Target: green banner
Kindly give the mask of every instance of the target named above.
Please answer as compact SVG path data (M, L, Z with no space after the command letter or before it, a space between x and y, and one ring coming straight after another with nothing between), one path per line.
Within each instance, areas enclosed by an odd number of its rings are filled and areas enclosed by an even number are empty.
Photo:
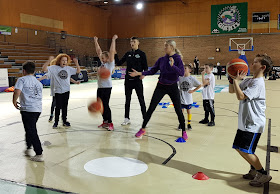
M217 5L212 5L211 8L211 34L215 34L234 33L246 33L247 31L247 21L248 3L246 2L244 3L227 4Z
M11 35L12 29L11 27L4 26L0 26L0 34L7 35Z

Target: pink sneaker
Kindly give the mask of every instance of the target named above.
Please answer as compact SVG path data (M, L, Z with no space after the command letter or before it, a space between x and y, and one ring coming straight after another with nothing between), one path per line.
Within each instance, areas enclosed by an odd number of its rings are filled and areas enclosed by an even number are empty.
M114 130L114 126L113 123L109 123L108 126L108 131L113 131Z
M141 128L135 135L137 138L142 138L143 135L145 135L146 131Z
M104 120L102 124L97 127L99 128L107 128L108 127L108 123L105 123Z
M186 131L183 131L182 139L183 138L185 140L189 139L188 138L188 136L186 132Z

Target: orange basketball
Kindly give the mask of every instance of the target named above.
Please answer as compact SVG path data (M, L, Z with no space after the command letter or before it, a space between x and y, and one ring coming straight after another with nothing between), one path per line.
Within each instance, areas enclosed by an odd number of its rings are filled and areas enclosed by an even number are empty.
M110 70L104 67L101 67L99 68L97 73L98 73L99 78L104 79L108 79L111 75L111 74Z
M97 101L93 101L93 102L89 104L88 109L89 112L92 113L96 113L100 112L102 115L104 110L103 108L103 104L100 98L98 98Z
M238 72L238 70L240 74L243 70L247 75L248 71L248 66L246 62L244 60L237 58L238 59L234 59L230 61L227 65L227 74L232 77L236 77L236 76Z

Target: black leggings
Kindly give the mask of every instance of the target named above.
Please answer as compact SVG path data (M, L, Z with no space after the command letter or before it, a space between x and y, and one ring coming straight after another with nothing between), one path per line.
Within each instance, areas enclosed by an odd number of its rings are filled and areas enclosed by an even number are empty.
M60 110L62 110L62 117L63 123L66 123L67 119L67 114L68 104L70 92L66 92L61 94L55 93L56 106L55 109L55 123L58 124L59 120Z
M177 83L175 83L171 85L164 85L160 83L158 83L154 92L151 100L150 105L146 114L143 121L142 128L145 128L158 104L165 95L167 94L170 96L172 103L173 101L174 108L178 118L180 125L181 126L183 131L185 131L185 119L181 109L181 105L180 96Z
M102 100L104 109L104 111L102 115L103 117L103 121L108 121L108 123L112 123L111 109L110 109L109 105L110 95L111 97L111 92L112 88L98 88L97 91L97 97L98 97Z
M143 91L143 87L142 80L135 80L129 81L131 80L125 80L125 94L126 98L125 107L125 118L131 119L130 118L129 116L130 110L131 97L133 89L135 89L139 102L141 109L143 120L146 113L146 107L144 99Z
M51 108L51 114L49 115L53 116L53 113L56 106L56 101L55 96L53 96Z
M40 140L38 135L37 132L36 124L41 113L39 112L29 112L21 111L22 120L26 134L25 133L26 139L27 150L28 149L30 149L32 145L34 150L36 154L37 155L41 155L43 151L42 148Z
M208 100L203 100L203 105L205 113L205 120L208 120L209 114L210 112L211 116L211 121L214 122L215 116L214 104L214 100L210 99Z

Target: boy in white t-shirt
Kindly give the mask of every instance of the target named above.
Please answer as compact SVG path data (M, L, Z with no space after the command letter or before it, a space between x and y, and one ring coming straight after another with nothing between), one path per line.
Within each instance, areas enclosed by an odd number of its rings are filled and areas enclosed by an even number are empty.
M25 62L23 65L23 77L19 77L15 85L15 90L13 96L13 103L15 107L21 111L22 120L26 134L25 137L27 148L25 151L26 156L30 157L30 160L38 162L43 162L43 156L42 152L43 152L40 140L37 131L36 124L40 115L42 111L42 93L43 85L38 81L34 75L35 69L35 64L32 62ZM32 145L36 155L32 157L32 151L31 149ZM20 107L17 101L19 97L20 103Z
M184 65L185 71L184 76L180 76L179 79L178 84L180 93L182 113L183 112L185 108L187 110L188 118L188 122L187 129L190 130L192 129L191 124L192 115L190 110L191 110L193 102L192 93L193 93L198 90L201 86L200 82L194 77L190 75L192 67L189 63L188 65ZM178 129L179 130L181 130L181 126L179 124ZM196 87L195 88L195 89L192 88Z
M237 98L240 102L239 101L238 124L238 128L233 145L233 148L251 165L251 169L248 174L243 175L243 179L253 180L248 183L252 186L258 187L263 186L264 183L268 182L272 179L263 168L255 152L259 139L265 128L266 119L265 114L266 105L265 100L266 99L265 92L265 85L263 77L265 73L269 72L272 66L272 61L270 57L266 55L257 55L253 62L250 66L250 72L253 73L253 78L246 79L239 84L238 81L246 77L246 72L239 72L236 78L232 77L233 78L229 77L229 93L236 93Z
M76 73L80 73L80 67L78 63L78 61L75 57L73 60L76 66L76 68L70 67L71 59L67 54L59 54L53 61L55 65L48 66L48 63L45 63L42 69L43 69L44 72L48 72L51 79L51 81L53 85L53 90L55 97L56 102L55 113L55 121L53 125L54 129L58 128L58 124L59 120L60 110L62 110L62 114L63 126L67 128L71 126L69 122L67 120L67 114L68 104L70 92L70 81L71 75L75 75Z
M215 126L215 121L214 123L215 117L214 102L215 90L214 92L215 84L215 78L213 73L212 73L214 65L210 63L209 64L205 64L204 69L201 73L202 75L202 80L203 88L202 93L203 101L203 105L205 113L205 117L198 123L204 124L208 124L208 126ZM210 123L208 118L209 116L209 112L211 116L211 120Z

